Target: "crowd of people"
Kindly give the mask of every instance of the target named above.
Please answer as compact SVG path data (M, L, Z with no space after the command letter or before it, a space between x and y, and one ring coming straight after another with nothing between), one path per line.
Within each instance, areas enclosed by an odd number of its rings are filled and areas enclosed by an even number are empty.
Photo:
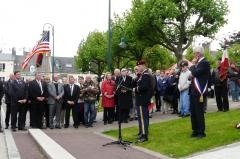
M223 80L220 79L220 60L218 67L211 71L209 63L203 56L203 47L199 47L194 50L195 56L190 67L188 62L183 60L179 64L179 68L170 70L168 73L163 71L157 70L153 73L151 69L148 68L144 60L138 61L133 73L127 69L115 69L113 74L107 71L101 81L89 75L85 77L80 76L77 81L73 76L69 76L67 80L59 80L59 76L54 75L52 80L37 72L34 80L29 80L23 81L21 77L21 72L17 71L9 75L9 80L4 83L0 83L0 100L5 93L6 113L6 117L5 121L6 129L9 129L9 122L11 117L11 131L22 130L26 130L26 115L29 110L30 117L30 127L35 128L46 128L55 129L68 128L70 125L70 117L72 117L74 128L78 128L82 124L85 128L92 127L96 120L98 104L103 107L103 117L104 125L111 124L115 121L123 123L127 123L132 120L138 120L139 128L138 141L143 142L148 140L148 135L149 119L152 115L154 107L156 112L176 114L182 117L186 117L191 116L192 129L193 131L191 136L201 138L206 136L205 129L204 113L207 108L207 93L214 88L215 92L217 106L219 111L229 111L229 105L228 97L230 93L234 102L239 101L240 70L232 63L228 70L228 76Z

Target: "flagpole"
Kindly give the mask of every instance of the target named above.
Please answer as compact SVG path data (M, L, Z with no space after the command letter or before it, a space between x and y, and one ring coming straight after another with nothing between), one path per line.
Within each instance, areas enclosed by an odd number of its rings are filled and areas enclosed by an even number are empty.
M52 37L52 57L51 55L52 59L52 69L51 70L52 74L52 78L53 80L55 70L54 69L55 65L55 61L54 48L55 43L54 42L54 25L53 25L50 23L45 23L43 26L43 32L46 25L47 27L47 25L51 27Z

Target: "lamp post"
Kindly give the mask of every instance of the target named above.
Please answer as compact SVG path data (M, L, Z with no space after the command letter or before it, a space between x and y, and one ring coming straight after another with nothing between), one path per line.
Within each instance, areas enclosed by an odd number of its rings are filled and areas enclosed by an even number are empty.
M52 49L52 80L54 76L55 59L54 54L54 26L50 23L45 23L43 26L43 32L46 26L50 26L51 27L52 37L52 46L53 44Z
M111 71L111 0L109 0L109 10L108 15L109 13L108 18L108 44L107 49L108 47L107 54L107 59L108 67L108 71Z
M112 35L111 20L111 0L109 0L109 5L108 20L108 38L107 53L107 57L108 71L111 71L112 65L111 50L111 41ZM117 27L121 29L121 42L119 43L119 47L123 48L127 47L126 46L124 35L124 31L123 28L119 26L114 26Z

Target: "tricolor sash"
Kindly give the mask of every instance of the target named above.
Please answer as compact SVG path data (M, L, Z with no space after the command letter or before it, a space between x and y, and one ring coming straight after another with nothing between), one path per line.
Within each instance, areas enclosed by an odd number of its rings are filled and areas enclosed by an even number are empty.
M194 81L194 85L198 92L200 93L200 97L199 102L201 102L202 104L203 100L203 94L206 92L208 84L208 81L207 81L205 86L203 87L205 88L201 88L201 86L199 82L195 76Z

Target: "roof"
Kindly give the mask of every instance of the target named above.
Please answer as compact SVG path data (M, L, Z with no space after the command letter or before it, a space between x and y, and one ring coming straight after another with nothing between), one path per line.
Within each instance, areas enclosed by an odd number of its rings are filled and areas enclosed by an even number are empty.
M0 60L3 61L14 61L14 56L11 54L0 53Z
M55 57L54 59L55 63L54 72L59 73L76 73L75 64L75 62L74 57ZM23 62L26 55L16 55L15 62L14 70L19 70L23 69L21 67L22 62ZM42 64L42 65L39 69L40 72L47 72L48 69L51 73L51 70L49 70L49 64L48 60L50 60L49 58L45 57L44 58ZM29 72L30 70L30 66L34 66L35 68L36 57L38 56L34 56L30 61L28 65L25 70L25 72Z

